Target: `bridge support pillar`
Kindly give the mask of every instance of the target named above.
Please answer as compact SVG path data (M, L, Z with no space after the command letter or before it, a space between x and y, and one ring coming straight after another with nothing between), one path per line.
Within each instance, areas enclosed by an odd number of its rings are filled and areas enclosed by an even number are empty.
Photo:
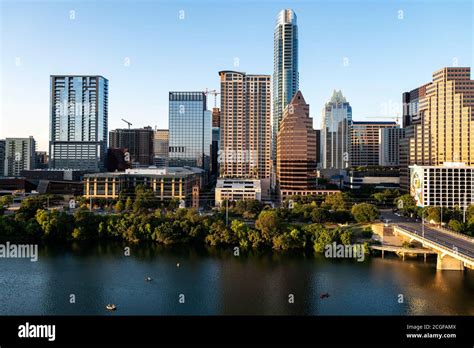
M463 262L443 253L438 253L437 260L437 269L440 270L459 270L463 271L464 269L464 264Z

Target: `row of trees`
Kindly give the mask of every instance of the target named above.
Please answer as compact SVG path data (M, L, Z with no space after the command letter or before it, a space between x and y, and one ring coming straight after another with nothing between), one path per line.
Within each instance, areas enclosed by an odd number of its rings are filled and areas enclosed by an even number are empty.
M227 226L224 215L220 212L209 216L200 215L195 209L156 209L152 210L144 208L134 212L133 203L131 211L118 214L109 214L103 215L91 213L86 209L77 209L74 214L67 211L45 210L44 199L40 197L32 197L24 200L18 212L14 215L0 216L0 237L9 240L37 241L42 240L60 241L110 239L126 240L130 242L151 241L167 245L188 243L205 244L211 246L238 246L244 249L272 248L278 250L313 250L317 252L323 252L326 245L334 242L348 244L352 242L353 235L350 229L326 228L317 222L303 225L293 224L286 220L282 209L274 209L262 206L254 202L249 202L234 207L243 215L256 214L255 223L235 219Z
M290 207L290 201L285 202L282 215L289 220L299 220L304 222L323 223L329 222L338 223L349 223L353 221L363 223L373 222L379 215L379 211L375 205L365 203L353 204L349 194L340 192L339 193L328 195L323 198L318 198L312 201L293 202L292 207Z

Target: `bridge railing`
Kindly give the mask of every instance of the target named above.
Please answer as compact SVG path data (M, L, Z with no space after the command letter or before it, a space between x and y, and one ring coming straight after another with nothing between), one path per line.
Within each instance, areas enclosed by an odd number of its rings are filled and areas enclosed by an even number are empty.
M424 243L428 242L436 245L436 248L449 252L462 257L468 260L470 261L468 262L474 263L474 258L471 257L466 254L462 254L459 250L456 251L443 245L429 239L423 237L411 231L407 230L402 227L398 226L395 226L396 229L400 229L404 231L405 233L416 236L417 237L423 241Z

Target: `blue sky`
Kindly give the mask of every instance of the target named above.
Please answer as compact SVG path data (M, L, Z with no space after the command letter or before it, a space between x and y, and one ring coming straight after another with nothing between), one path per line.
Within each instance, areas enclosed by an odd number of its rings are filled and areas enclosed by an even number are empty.
M341 89L352 105L354 120L363 120L367 117L395 115L400 110L401 93L430 81L432 72L444 66L473 66L473 2L456 0L408 1L383 0L337 1L204 1L26 1L0 0L1 61L0 92L0 138L33 135L39 142L38 149L47 150L49 115L49 75L54 74L99 74L109 79L109 129L127 126L120 120L125 117L137 127L148 126L168 127L168 91L219 89L218 70L236 70L251 73L273 74L273 32L276 14L283 8L293 8L298 16L299 36L300 88L309 105L315 128L319 128L322 108L334 89ZM235 57L240 66L234 66ZM215 101L209 97L211 107Z

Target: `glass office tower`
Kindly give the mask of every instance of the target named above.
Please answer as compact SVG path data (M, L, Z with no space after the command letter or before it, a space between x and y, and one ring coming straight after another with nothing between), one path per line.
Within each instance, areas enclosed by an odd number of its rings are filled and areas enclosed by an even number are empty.
M322 168L327 169L342 169L347 168L350 164L350 138L352 123L352 109L341 91L334 91L330 101L325 106L323 110L321 133L321 154Z
M273 115L272 119L273 129L273 146L272 157L275 164L276 162L276 138L285 107L288 105L299 88L298 55L298 36L297 17L293 10L289 9L285 9L280 11L277 17L274 33L274 63L273 86Z
M104 169L107 150L108 122L108 80L101 76L63 76L53 75L51 79L50 135L50 158L49 167L60 169L75 169L93 171L100 171Z
M169 92L169 166L186 166L199 167L209 171L210 161L210 154L212 130L212 122L211 113L207 108L207 100L204 92Z

